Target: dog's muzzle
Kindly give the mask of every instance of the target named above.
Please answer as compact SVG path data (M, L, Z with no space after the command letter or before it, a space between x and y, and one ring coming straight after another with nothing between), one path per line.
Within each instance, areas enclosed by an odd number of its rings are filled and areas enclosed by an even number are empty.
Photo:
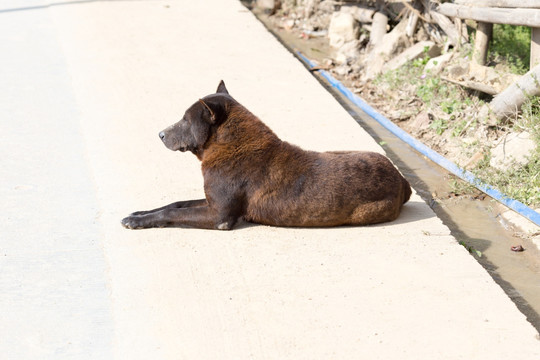
M183 143L179 142L174 135L171 135L167 136L164 130L159 133L159 136L162 141L167 148L173 151L179 151L184 152L191 149L188 146Z

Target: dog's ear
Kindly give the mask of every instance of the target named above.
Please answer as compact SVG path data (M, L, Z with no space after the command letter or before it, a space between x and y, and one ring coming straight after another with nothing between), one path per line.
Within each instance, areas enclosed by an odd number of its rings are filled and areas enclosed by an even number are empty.
M203 112L209 113L208 114L208 119L211 124L215 123L216 119L216 115L215 111L204 101L205 100L199 99L199 101L203 106Z
M225 84L223 80L221 80L218 86L216 93L222 93L229 94L227 89L226 88Z

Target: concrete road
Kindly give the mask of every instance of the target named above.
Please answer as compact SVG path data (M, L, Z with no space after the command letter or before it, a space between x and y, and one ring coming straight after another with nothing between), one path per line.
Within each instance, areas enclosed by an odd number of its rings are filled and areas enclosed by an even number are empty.
M119 220L132 211L155 207L175 200L199 198L203 195L199 164L193 155L169 152L159 141L158 132L180 118L186 108L198 98L213 92L222 78L232 95L272 127L282 138L313 150L362 149L383 151L295 59L235 0L179 1L4 1L0 5L0 124L1 128L0 191L4 211L0 219L0 355L6 359L507 359L540 359L540 341L536 331L486 272L452 236L424 202L415 194L396 222L376 226L323 229L294 229L247 225L230 232L189 229L123 230Z

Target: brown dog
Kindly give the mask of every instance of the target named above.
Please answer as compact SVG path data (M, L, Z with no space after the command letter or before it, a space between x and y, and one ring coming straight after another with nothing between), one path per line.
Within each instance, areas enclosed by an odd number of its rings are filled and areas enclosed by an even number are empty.
M230 230L240 218L256 223L278 226L319 227L343 225L361 225L392 221L398 217L401 207L410 197L411 189L409 184L385 156L371 152L323 152L306 151L281 140L263 123L229 95L222 80L215 94L209 95L196 102L187 110L182 120L161 132L159 136L170 150L191 151L201 160L206 199L177 202L155 210L136 212L121 221L124 227L132 229L156 227L188 226L197 228Z

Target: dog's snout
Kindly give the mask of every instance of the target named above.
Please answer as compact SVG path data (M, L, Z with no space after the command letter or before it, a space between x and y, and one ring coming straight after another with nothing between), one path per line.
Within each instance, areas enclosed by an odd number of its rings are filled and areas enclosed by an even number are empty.
M165 134L162 130L159 134L160 139L163 140L164 140L165 136Z

